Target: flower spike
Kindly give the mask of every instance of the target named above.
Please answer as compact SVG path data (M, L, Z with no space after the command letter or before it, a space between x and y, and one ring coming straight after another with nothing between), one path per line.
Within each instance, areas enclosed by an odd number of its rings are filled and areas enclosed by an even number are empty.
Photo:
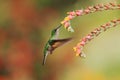
M103 25L102 25L99 27L90 32L90 33L83 38L81 39L79 43L77 43L77 45L73 48L75 53L76 53L76 56L80 55L78 56L82 57L86 57L86 55L82 52L84 51L82 51L85 45L90 41L96 37L101 33L109 29L109 28L117 26L119 23L120 25L120 19L116 19L118 20L112 20L109 22Z
M86 9L82 9L69 12L67 12L67 16L65 17L63 21L61 21L61 23L63 26L64 28L65 26L65 30L66 29L70 32L74 32L74 31L71 26L70 23L71 20L76 17L86 15L91 13L100 12L98 11L112 10L120 9L120 4L117 5L116 3L110 3L106 4L99 4L92 6L87 7ZM68 28L66 28L67 26ZM70 27L71 28L69 28L69 27Z

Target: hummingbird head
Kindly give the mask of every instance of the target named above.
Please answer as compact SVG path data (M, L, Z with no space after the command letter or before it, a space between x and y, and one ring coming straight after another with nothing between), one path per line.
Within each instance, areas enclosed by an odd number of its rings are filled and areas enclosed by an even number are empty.
M52 36L57 35L59 33L59 29L61 26L60 24L58 27L52 30L51 35Z
M53 29L55 30L52 30L51 35L52 36L56 34L57 33L57 29Z

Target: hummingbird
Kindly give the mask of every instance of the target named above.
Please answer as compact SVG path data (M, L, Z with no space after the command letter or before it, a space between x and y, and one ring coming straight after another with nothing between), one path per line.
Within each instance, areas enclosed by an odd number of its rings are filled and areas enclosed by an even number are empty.
M71 40L73 38L60 39L58 39L59 31L59 30L61 26L60 24L59 26L51 31L51 35L44 48L44 55L42 65L44 65L46 61L48 54L52 54L53 51L60 46Z

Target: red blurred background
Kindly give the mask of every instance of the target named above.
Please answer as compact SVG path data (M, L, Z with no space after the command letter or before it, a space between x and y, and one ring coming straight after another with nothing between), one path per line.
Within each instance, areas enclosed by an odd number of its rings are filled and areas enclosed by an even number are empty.
M47 73L44 73L46 67L41 66L43 53L42 54L43 46L45 45L41 44L44 42L44 39L41 33L42 33L43 28L44 30L48 27L45 27L61 16L63 10L71 5L72 5L77 1L75 0L49 0L51 1L43 0L1 0L0 3L1 14L0 14L2 18L0 20L0 80L49 80L56 80L55 74L56 76L57 74L57 68L52 67L54 66L50 66L49 65L50 69Z
M95 65L99 63L99 61L96 63L93 62L98 60L95 59L101 59L98 55L98 53L96 54L97 58L95 57L93 61L93 57L87 59L85 64L81 64L86 61L79 60L75 56L75 54L73 54L72 48L77 42L76 38L73 43L68 44L54 51L55 55L49 56L45 65L46 66L42 66L43 52L44 46L48 39L50 35L50 31L54 28L59 25L60 21L62 21L65 16L67 11L71 11L75 9L81 9L90 5L93 5L99 3L106 3L115 0L0 0L0 80L74 80L81 80L94 80L107 80L105 79L112 80L120 80L119 76L114 76L111 78L111 75L107 75L104 73L104 68L99 70L98 66ZM68 37L75 35L75 37L79 37L77 38L78 40L82 34L82 36L90 31L94 26L98 26L99 25L103 22L108 21L114 17L119 16L119 15L115 14L118 12L115 12L111 13L106 13L112 15L112 18L111 16L107 16L105 13L98 15L87 16L83 18L82 16L80 20L73 21L73 25L77 27L79 23L80 27L78 31L78 27L75 28L76 32L77 33L70 34L72 33L67 33L67 31L61 30L61 32L62 32L60 36L61 38ZM96 51L99 50L98 48L94 49L96 47L89 46L90 49L88 51L92 53L92 49L95 54L94 50L102 55L102 51ZM104 47L100 44L102 43L97 44L101 47ZM107 71L108 65L105 69L107 74ZM90 68L91 64L93 64L92 68ZM98 73L96 70L95 72L95 67L98 71ZM101 74L99 71L103 70L103 72L101 71ZM104 62L103 60L100 65ZM107 77L105 76L110 76L110 77L105 78ZM104 21L103 19L102 17L104 17ZM78 77L80 78L76 78L76 76ZM113 56L112 59L114 60ZM116 73L119 74L120 72ZM112 66L111 69L113 69ZM119 69L118 67L117 70Z

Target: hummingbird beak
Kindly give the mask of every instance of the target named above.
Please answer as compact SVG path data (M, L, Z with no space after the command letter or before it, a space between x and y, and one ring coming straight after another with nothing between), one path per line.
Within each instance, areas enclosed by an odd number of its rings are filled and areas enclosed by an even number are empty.
M59 35L59 28L63 25L61 24L55 28L51 31L51 38L53 38L57 39Z
M47 51L48 52L44 55L42 65L45 65L46 60L49 52Z
M60 28L62 25L61 23L59 26L58 25L56 29L55 27L56 30Z

